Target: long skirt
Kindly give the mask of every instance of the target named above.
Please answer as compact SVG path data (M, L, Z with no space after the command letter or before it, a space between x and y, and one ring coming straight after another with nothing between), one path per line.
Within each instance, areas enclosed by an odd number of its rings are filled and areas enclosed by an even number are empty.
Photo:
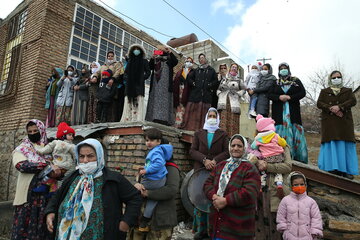
M42 185L41 181L34 177L30 184L28 193L29 201L23 205L15 206L14 219L11 238L13 240L22 240L26 239L37 240L41 240L50 239L46 226L46 221L44 211L48 201L48 198L46 198L47 193L38 193L32 192L32 188L33 189Z
M56 106L55 96L50 96L50 105L48 111L46 122L46 127L55 127L56 115L56 110L55 106Z
M56 126L59 125L60 122L65 122L70 125L71 115L71 105L70 107L64 106L57 106L56 113Z
M86 123L87 119L87 101L81 100L80 100L78 91L75 91L74 96L73 106L71 112L71 125L81 125Z
M193 222L192 230L194 234L198 233L205 234L209 234L209 214L205 212L199 210L195 207L194 209Z
M96 96L97 86L95 85L91 85L89 88L89 97L87 115L87 122L90 123L95 123L97 118L96 117L96 109L98 100Z
M135 122L144 121L145 115L145 107L144 97L142 96L138 96L135 98L137 99L132 102L129 101L127 95L125 98L124 108L121 120L121 122Z
M308 163L308 155L307 144L305 136L303 127L300 125L295 123L291 123L290 116L289 102L285 102L283 109L283 123L280 125L276 125L276 133L277 133L286 140L288 146L290 147L292 159L304 163Z
M211 103L205 103L201 102L197 103L192 102L188 102L186 106L184 117L183 124L181 128L186 130L195 131L203 128L204 122L205 122L205 118L209 108L211 107Z
M239 134L240 132L240 114L234 113L231 112L231 107L228 99L226 105L226 110L221 110L220 113L220 128L226 131L228 135L228 136L232 136L235 134Z
M175 125L173 125L177 128L180 128L183 122L184 118L185 110L185 106L181 103L182 101L183 94L185 86L182 84L180 84L179 91L179 104L175 109Z
M127 240L145 240L143 239L150 240L170 240L172 236L173 230L173 228L169 228L158 230L152 230L152 229L147 233L143 233L138 231L138 228L132 228L128 234L127 235Z
M331 142L322 143L321 146L318 160L318 164L319 168L325 171L329 171L338 170L338 171L353 175L359 175L358 160L356 149L356 143L352 142L344 141L329 141Z

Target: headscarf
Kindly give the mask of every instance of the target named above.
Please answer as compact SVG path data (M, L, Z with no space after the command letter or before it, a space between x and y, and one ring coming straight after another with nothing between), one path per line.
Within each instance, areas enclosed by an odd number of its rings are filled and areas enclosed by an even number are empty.
M234 134L231 138L229 142L229 148L230 158L225 161L227 161L221 173L219 181L219 187L217 193L217 195L223 197L227 186L230 180L232 174L240 165L242 161L248 161L247 158L247 152L248 144L246 138L239 134ZM238 137L240 137L244 146L243 155L239 158L234 158L231 154L230 150L232 141L236 138L238 139Z
M291 77L291 73L290 69L289 64L288 64L285 62L281 63L280 62L278 69L279 70L278 77L279 75L278 85L291 85L295 83L294 80L297 78L293 78ZM288 70L288 75L284 76L280 75L280 67L282 66L286 66Z
M217 110L218 109L216 109L212 107L211 106L208 110L208 111L205 117L205 121L204 124L203 129L208 131L210 133L214 133L218 128L219 130L220 118L219 114ZM207 124L207 121L209 112L216 112L217 116L217 124L215 125L211 125Z
M340 93L341 89L343 86L343 78L341 84L337 85L333 85L331 79L332 81L331 77L333 74L338 73L341 75L341 79L342 77L342 73L339 71L336 70L334 71L329 75L328 79L328 83L329 87L333 90L334 94L337 95Z
M63 70L62 69L57 67L58 68L54 68L54 70L58 73L59 77L58 79L57 77L57 79L52 76L51 87L50 94L51 96L55 96L56 95L57 87L58 89L57 84L58 80L59 81L63 74Z
M92 68L96 70L93 72L91 68L91 73L94 74L98 71L99 71L101 66L100 65L99 63L94 61L94 62L91 63L94 64L98 67L96 68Z
M47 159L48 161L52 159L51 155L39 155L36 151L33 143L26 137L18 147L16 147L14 151L20 152L21 153L25 156L28 161L35 163L46 163ZM33 119L28 122L26 126L31 122L36 124L41 136L40 140L38 143L39 145L43 145L47 144L48 140L47 141L46 129L44 124L41 120Z
M100 177L102 175L102 171L105 165L104 152L101 144L98 140L89 138L83 141L76 145L75 150L76 161L76 165L80 164L79 163L79 151L80 147L84 144L89 144L95 149L97 158L97 168L93 174L85 174L81 173L80 179L75 188L68 201L66 202L64 207L65 211L61 217L59 228L59 234L58 239L64 240L67 239L80 239L82 234L86 228L88 221L93 202L94 196L94 178Z

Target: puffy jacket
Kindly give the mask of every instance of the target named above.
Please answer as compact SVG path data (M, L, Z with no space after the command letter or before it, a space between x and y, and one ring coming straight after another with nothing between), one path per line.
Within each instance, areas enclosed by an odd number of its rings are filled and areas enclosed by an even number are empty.
M159 180L165 177L168 172L165 166L166 162L170 160L172 156L173 152L173 146L169 144L161 144L150 150L150 151L146 157L146 161L145 165L146 175L145 173L146 178L148 178L152 180Z
M277 216L277 230L283 233L283 240L311 240L313 239L312 235L323 236L322 229L322 220L319 208L315 200L308 196L307 196L306 192L302 194L297 194L292 191L289 195L282 199L278 209Z
M57 86L60 88L56 102L57 106L61 107L64 106L68 107L72 106L73 100L74 91L73 88L76 83L78 79L79 78L74 77L71 79L70 79L67 77L63 78L62 78L57 82Z

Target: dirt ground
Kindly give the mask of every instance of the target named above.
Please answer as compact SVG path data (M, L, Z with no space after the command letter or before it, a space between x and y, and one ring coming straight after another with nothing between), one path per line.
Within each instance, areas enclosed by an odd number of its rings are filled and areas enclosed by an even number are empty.
M310 164L317 166L318 155L320 150L321 139L321 135L318 133L308 133L308 131L305 135L307 140L308 149L309 163ZM357 141L356 147L359 160L359 167L360 165L360 143L358 142ZM355 176L355 179L360 181L360 176Z

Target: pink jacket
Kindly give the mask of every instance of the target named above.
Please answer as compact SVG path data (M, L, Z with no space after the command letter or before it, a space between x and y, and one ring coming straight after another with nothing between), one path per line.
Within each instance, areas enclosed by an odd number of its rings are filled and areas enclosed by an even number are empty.
M264 132L258 133L253 142L251 146L252 149L256 149L258 148L264 158L272 156L278 155L284 152L284 148L286 145L286 141L273 131L266 131L268 132Z
M292 191L289 195L283 198L279 206L277 214L277 229L279 232L283 232L283 240L313 240L312 234L321 237L323 236L322 229L322 220L319 208L315 200L308 196L307 196L306 192L298 195L293 192Z

